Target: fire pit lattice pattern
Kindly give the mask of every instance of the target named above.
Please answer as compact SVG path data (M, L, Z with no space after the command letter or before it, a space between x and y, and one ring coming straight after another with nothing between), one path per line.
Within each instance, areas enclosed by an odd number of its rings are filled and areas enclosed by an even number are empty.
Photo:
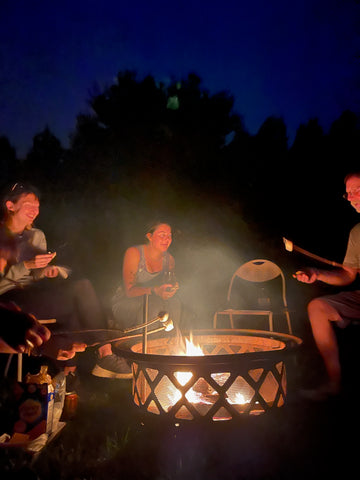
M286 370L284 356L287 342L272 337L231 334L212 334L193 337L203 350L204 356L180 356L173 353L175 346L173 340L166 338L157 339L149 341L147 354L142 354L132 359L133 377L133 398L136 405L144 412L175 420L188 420L207 419L212 421L229 420L239 417L262 414L274 408L280 407L285 403L286 393ZM141 345L137 344L132 347L132 352L141 352Z

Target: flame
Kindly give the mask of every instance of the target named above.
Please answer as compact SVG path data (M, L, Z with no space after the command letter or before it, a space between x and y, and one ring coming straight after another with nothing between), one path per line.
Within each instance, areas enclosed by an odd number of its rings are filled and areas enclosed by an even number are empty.
M201 345L195 345L192 341L185 338L185 341L186 351L185 355L190 356L204 356L204 354L200 346Z
M185 353L182 355L189 356L204 356L204 354L200 346L201 345L195 345L192 341L185 338ZM190 372L175 372L175 376L181 385L183 386L192 378L193 374Z
M246 402L246 400L244 396L240 393L236 393L234 397L233 398L227 397L227 399L228 403L238 405L244 405Z
M202 393L191 388L185 394L186 399L191 403L196 404L212 404L212 402ZM193 356L201 356L205 355L200 345L195 345L192 340L185 338L185 352L180 353L180 355ZM186 371L178 371L173 374L181 386L185 386L193 377L193 373ZM181 399L182 395L180 391L174 387L174 389L169 390L167 395L168 399L168 403L167 408L170 408L174 405ZM233 398L227 398L227 401L232 404L243 405L247 402L245 398L241 393L237 393L231 397ZM214 391L208 393L208 396L218 392Z

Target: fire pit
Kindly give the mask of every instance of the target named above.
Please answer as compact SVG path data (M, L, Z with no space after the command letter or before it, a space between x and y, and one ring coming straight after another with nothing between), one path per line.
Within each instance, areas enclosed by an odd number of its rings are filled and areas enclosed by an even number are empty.
M133 376L132 394L134 402L142 412L175 421L204 420L209 421L234 420L252 415L258 415L280 407L285 403L287 390L286 371L286 364L288 357L303 342L298 337L280 333L252 330L194 330L186 352L180 355L178 338L163 336L147 340L147 354L142 353L143 343L119 344L120 354L132 362Z

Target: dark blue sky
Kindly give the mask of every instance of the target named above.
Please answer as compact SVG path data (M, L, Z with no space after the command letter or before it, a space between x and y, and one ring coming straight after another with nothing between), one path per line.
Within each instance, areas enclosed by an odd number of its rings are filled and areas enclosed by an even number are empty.
M360 113L360 2L355 0L306 0L290 2L286 0L218 1L207 0L174 2L155 0L140 1L102 0L0 0L0 135L6 135L21 157L31 148L33 136L48 126L64 145L68 147L68 136L75 125L76 115L87 110L89 91L96 82L102 88L111 84L119 71L135 69L140 80L145 74L152 74L156 80L179 79L194 71L203 79L203 86L213 93L226 89L235 96L235 111L243 116L245 127L254 135L268 115L282 116L288 128L290 144L299 125L316 116L325 130L346 108Z

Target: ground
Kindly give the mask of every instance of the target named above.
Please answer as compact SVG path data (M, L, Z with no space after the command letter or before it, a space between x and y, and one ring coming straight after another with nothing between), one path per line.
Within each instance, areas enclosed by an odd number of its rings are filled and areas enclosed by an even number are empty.
M343 360L346 371L343 394L338 397L322 402L311 402L303 400L296 395L303 383L316 383L319 369L309 369L311 355L302 351L296 369L290 372L287 401L284 406L261 416L248 418L240 423L219 422L208 425L200 425L190 422L179 427L158 422L157 417L148 419L141 418L131 396L131 380L113 380L94 377L88 372L94 359L91 350L81 356L78 369L81 382L79 389L80 399L75 417L68 421L63 431L34 459L20 451L1 451L2 478L13 478L65 480L69 479L98 480L107 478L174 480L291 479L302 479L307 476L322 478L338 477L347 478L357 465L357 441L353 441L359 424L359 416L354 378L358 378L356 361L357 353L350 348ZM354 335L350 332L340 340L343 348L354 345Z

